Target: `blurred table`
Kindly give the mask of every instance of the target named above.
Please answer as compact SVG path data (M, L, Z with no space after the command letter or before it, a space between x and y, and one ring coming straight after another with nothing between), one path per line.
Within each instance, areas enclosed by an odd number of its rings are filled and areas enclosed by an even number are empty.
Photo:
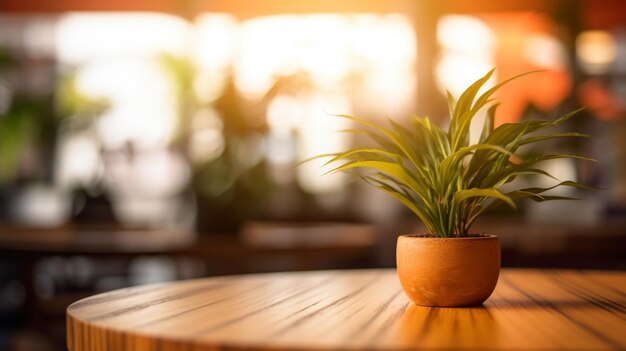
M372 267L376 259L376 245L373 235L353 235L355 230L362 232L363 227L332 224L350 238L343 240L326 241L304 240L281 240L277 243L253 236L243 236L236 233L220 235L198 235L186 231L115 227L97 228L68 227L44 229L0 225L0 313L0 317L12 321L11 328L31 329L61 345L65 344L65 310L70 303L99 292L137 284L145 279L145 262L167 273L155 279L152 275L152 281L194 278L204 276L278 271ZM22 294L9 310L3 308L6 302L4 287L17 285L17 291ZM289 228L291 233L300 237L301 227L273 225L282 233ZM326 224L314 227L325 231L332 225ZM142 263L144 270L136 270ZM254 234L256 229L247 233Z
M67 309L67 338L69 351L132 350L208 350L367 349L371 350L384 349L574 349L581 350L626 349L626 272L551 270L518 270L504 269L493 296L481 307L451 309L419 307L409 302L401 290L394 270L359 270L282 273L217 277L129 288L93 296L74 303Z
M235 233L218 235L198 235L192 232L176 230L100 229L61 228L48 230L0 226L0 255L22 261L24 269L41 257L58 256L83 256L91 258L111 258L132 259L140 256L157 255L176 257L194 257L205 261L212 275L234 274L282 270L303 270L337 268L344 268L344 263L357 262L359 266L371 266L375 258L376 240L371 226L345 223L328 223L321 222L305 224L268 224L254 223L239 234Z

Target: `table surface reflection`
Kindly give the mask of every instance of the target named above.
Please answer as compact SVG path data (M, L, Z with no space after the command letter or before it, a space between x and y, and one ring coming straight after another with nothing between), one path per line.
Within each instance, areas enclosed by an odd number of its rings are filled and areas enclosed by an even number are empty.
M344 349L573 349L626 349L626 272L517 269L503 269L496 290L483 306L468 308L430 308L413 305L403 294L394 269L323 271L227 276L135 287L93 296L72 304L67 311L67 329L69 351L130 350L203 350L227 349L231 350Z

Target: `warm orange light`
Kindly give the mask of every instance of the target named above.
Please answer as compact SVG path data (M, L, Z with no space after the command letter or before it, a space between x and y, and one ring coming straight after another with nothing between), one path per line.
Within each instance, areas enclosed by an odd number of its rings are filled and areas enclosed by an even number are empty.
M617 51L615 40L609 32L595 30L597 31L587 31L580 33L576 40L576 52L578 60L583 70L590 74L600 74L607 73L616 59Z
M502 103L496 114L496 125L519 120L526 106L530 104L541 110L548 112L558 106L570 92L572 87L572 79L563 46L555 35L559 30L547 15L536 13L521 13L508 13L490 14L481 16L497 35L497 46L494 59L499 72L499 77L510 77L523 72L538 70L546 71L521 79L512 84L505 85L499 92L499 98Z

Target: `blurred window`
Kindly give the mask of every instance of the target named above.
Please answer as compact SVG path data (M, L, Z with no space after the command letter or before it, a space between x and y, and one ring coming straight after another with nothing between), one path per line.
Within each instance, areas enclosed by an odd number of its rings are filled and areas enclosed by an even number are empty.
M246 99L253 101L267 101L266 117L269 129L266 154L271 164L277 167L293 166L297 162L319 154L333 152L345 148L350 141L347 135L334 132L349 127L348 122L330 114L355 114L365 117L402 116L410 111L416 92L415 70L417 46L412 23L403 15L349 14L278 15L255 18L241 22L226 14L203 14L196 19L196 32L195 60L201 69L196 87L200 99L209 100L216 98L229 73L233 73L236 86ZM322 168L323 161L314 161L298 167L296 177L303 188L313 193L335 191L342 188L342 175L321 176L327 169ZM275 181L290 182L293 178L282 174Z

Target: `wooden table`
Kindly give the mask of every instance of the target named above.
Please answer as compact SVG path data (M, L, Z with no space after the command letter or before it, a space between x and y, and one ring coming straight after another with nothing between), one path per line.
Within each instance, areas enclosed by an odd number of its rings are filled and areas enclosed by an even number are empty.
M394 270L351 270L228 276L129 288L93 296L72 304L67 310L67 335L69 351L132 350L205 350L368 349L525 349L586 349L591 350L626 349L626 272L503 269L497 287L489 300L481 307L451 309L419 307L409 302L401 290Z

